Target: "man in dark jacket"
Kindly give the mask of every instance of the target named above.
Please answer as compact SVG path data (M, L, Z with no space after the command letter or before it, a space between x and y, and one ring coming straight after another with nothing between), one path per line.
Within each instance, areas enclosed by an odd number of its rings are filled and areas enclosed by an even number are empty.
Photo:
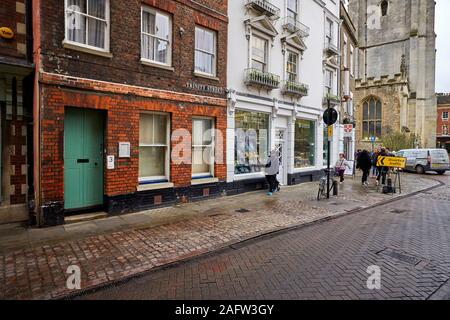
M381 166L377 166L378 174L376 182L377 185L379 185L380 181L380 179L382 180L381 183L384 185L386 182L386 175L388 171L388 167ZM381 148L381 150L375 160L375 165L377 165L379 157L382 156L387 156L387 154L385 148Z
M370 171L372 165L372 161L370 155L367 150L363 150L359 155L357 163L357 168L361 169L363 174L362 179L362 185L364 186L368 186L368 182L367 181Z

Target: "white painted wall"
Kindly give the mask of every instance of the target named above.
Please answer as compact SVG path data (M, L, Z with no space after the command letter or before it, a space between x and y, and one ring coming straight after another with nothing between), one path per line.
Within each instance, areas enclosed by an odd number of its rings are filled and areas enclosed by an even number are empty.
M245 6L246 0L234 0L229 2L228 12L229 18L228 43L228 90L235 90L239 93L233 108L264 112L272 114L274 109L273 99L279 99L279 110L276 117L271 117L270 147L273 149L275 128L283 122L287 127L288 139L286 145L288 154L287 172L291 173L304 170L314 170L323 168L322 148L323 144L323 125L321 117L324 110L322 104L324 93L324 77L323 54L325 39L325 20L327 16L334 20L334 36L335 45L338 45L339 26L338 22L339 10L339 0L299 0L299 21L310 28L309 36L303 39L307 48L304 52L299 64L299 82L307 84L309 88L309 94L298 101L282 94L280 89L268 91L247 87L244 83L244 70L249 67L249 46L251 39L247 41L244 21L252 17L258 17L253 11L246 10ZM295 100L300 106L296 117L316 121L316 166L308 169L293 169L294 141L293 137L295 117L292 104ZM269 0L272 4L280 8L280 19L273 24L278 33L269 46L268 71L280 76L281 81L285 80L285 60L283 55L281 38L285 36L282 26L283 19L286 15L286 0ZM229 105L227 137L227 182L244 177L234 176L234 114ZM338 130L334 130L335 136L333 143L333 150L339 150ZM338 81L336 69L334 82L337 94ZM335 161L338 152L333 152L332 165ZM253 174L247 177L262 176L262 174ZM252 97L245 96L241 94L250 94Z

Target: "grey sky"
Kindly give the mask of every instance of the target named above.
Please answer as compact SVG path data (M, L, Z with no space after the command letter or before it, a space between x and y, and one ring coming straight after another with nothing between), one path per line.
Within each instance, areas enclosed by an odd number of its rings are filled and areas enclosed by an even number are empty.
M437 36L437 54L436 77L436 92L450 92L450 0L436 0L436 24L435 28Z

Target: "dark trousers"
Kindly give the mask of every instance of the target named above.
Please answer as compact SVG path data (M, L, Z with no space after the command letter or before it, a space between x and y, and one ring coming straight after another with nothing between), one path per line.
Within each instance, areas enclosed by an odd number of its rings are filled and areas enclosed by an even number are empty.
M363 183L367 182L369 174L370 174L370 168L366 169L362 169L362 174L363 172L362 179L362 183Z
M380 182L384 185L386 182L386 177L387 171L383 168L378 168L378 172L377 181L380 181L381 178L382 182Z
M344 182L344 175L345 171L344 170L340 170L339 172L340 182Z
M279 183L277 179L276 180L276 175L266 175L266 179L269 185L269 192L273 192L278 189Z

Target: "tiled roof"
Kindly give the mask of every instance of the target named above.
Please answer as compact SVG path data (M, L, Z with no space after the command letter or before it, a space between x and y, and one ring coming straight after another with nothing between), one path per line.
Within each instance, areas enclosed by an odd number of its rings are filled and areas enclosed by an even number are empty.
M437 96L437 104L450 104L450 94L448 93L438 93Z

